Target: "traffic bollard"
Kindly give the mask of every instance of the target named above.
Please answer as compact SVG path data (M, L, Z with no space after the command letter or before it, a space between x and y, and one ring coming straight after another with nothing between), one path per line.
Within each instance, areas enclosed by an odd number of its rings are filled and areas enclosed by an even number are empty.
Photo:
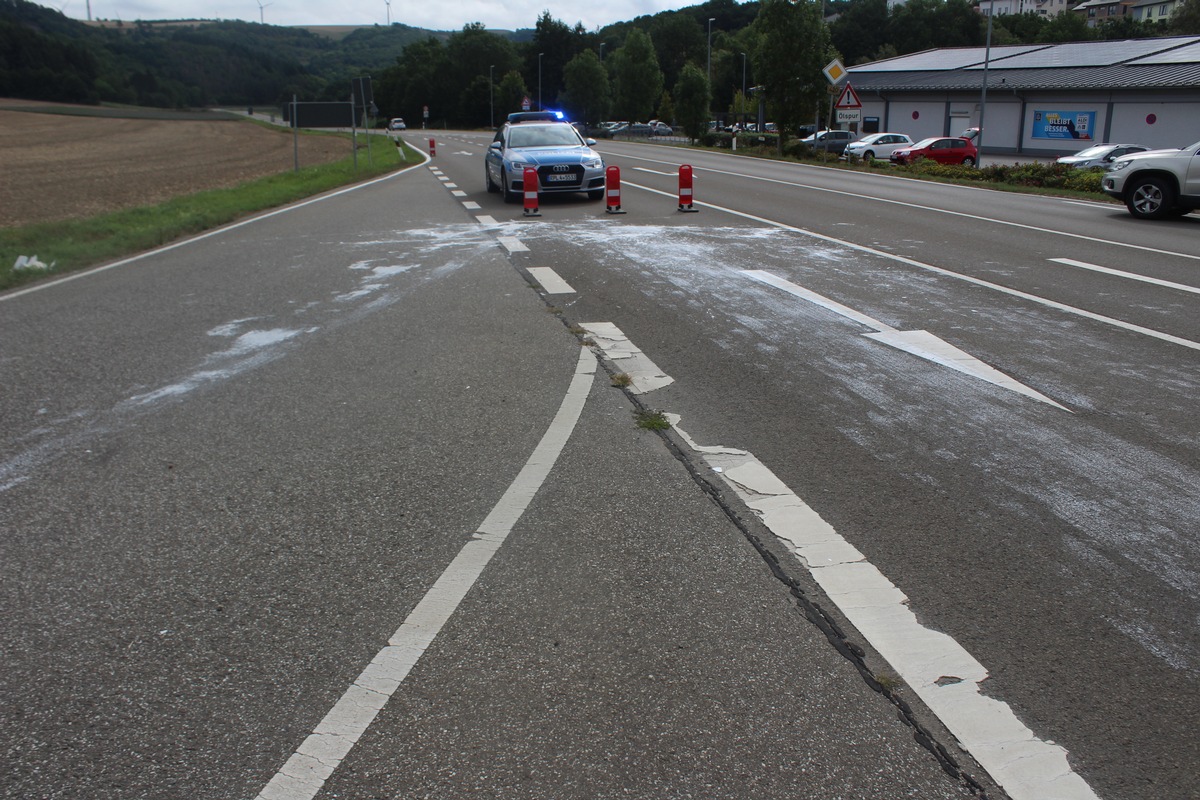
M690 212L694 213L699 211L693 205L693 171L691 165L681 165L678 172L679 182L679 201L678 210L684 212Z
M541 216L539 212L538 197L538 178L536 169L531 167L525 167L523 173L524 216L529 217L534 217Z
M609 166L606 170L605 182L606 200L606 213L613 214L623 214L627 213L621 209L620 191L620 171L618 166Z
M429 153L431 157L436 156L436 143L434 139L430 137L429 142Z

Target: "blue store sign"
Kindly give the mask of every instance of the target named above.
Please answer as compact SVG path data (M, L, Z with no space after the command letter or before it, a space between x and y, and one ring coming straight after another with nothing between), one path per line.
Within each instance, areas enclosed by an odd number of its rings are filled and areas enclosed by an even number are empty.
M1096 111L1049 111L1035 110L1032 133L1033 138L1050 139L1092 140L1095 125Z

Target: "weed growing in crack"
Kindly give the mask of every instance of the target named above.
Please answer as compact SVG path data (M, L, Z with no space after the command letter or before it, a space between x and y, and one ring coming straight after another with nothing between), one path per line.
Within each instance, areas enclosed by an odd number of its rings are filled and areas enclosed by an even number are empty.
M619 373L613 375L611 379L613 386L620 387L627 387L632 385L633 381L632 377L626 373Z
M662 412L637 410L634 414L636 423L640 428L657 431L666 430L670 428L670 423Z

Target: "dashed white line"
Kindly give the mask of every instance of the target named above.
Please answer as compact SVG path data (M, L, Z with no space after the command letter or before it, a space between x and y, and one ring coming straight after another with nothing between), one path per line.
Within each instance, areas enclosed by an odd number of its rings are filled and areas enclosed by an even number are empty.
M473 201L463 201L462 204L465 209L472 210L479 210L481 207L477 202Z
M610 361L631 379L630 389L636 393L646 393L666 386L674 382L673 378L665 374L654 362L635 346L617 326L609 322L580 323Z
M579 419L596 372L597 362L590 350L582 347L575 372L558 412L523 468L468 542L390 639L314 730L257 796L257 800L310 800L315 797L423 655L490 562L549 475Z
M529 252L529 248L519 239L515 237L499 237L497 241L502 245L511 253L522 252Z
M573 293L576 291L551 268L545 267L531 267L529 270L530 274L537 280L547 294L562 294Z
M1137 281L1200 295L1200 287L1196 287L1123 271L1066 258L1051 258L1050 261L1057 263Z

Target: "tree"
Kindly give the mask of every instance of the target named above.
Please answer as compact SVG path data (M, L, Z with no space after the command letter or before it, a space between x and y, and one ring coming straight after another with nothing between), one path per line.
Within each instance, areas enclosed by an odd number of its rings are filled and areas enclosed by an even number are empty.
M830 34L833 45L841 54L843 60L848 64L864 63L888 41L888 0L857 0L850 3L846 9L830 26Z
M591 50L584 50L569 61L563 71L565 107L569 110L573 119L595 123L607 118L611 104L611 94L607 72L601 63L596 53Z
M1174 34L1187 35L1195 35L1200 34L1200 0L1186 0L1177 6L1168 21L1169 31Z
M778 125L780 151L784 148L788 136L807 120L813 119L827 96L826 88L827 82L822 71L832 54L828 31L820 14L820 6L810 0L762 0L754 26L759 36L753 54L754 73L759 84L764 88L770 115Z
M690 63L684 66L674 90L676 118L688 137L695 141L702 137L707 130L711 97L706 76L702 70Z
M633 121L649 119L653 114L655 104L663 89L663 76L649 35L638 28L630 32L624 45L613 56L616 66L616 109L619 116Z
M565 23L552 17L549 11L544 11L537 21L533 37L527 46L525 57L527 84L540 90L541 98L533 98L548 106L556 106L558 94L563 87L563 72L566 64L576 53L576 36Z
M495 100L498 119L503 119L506 114L521 110L522 99L528 97L530 93L521 74L518 70L513 70L505 74L498 87Z

